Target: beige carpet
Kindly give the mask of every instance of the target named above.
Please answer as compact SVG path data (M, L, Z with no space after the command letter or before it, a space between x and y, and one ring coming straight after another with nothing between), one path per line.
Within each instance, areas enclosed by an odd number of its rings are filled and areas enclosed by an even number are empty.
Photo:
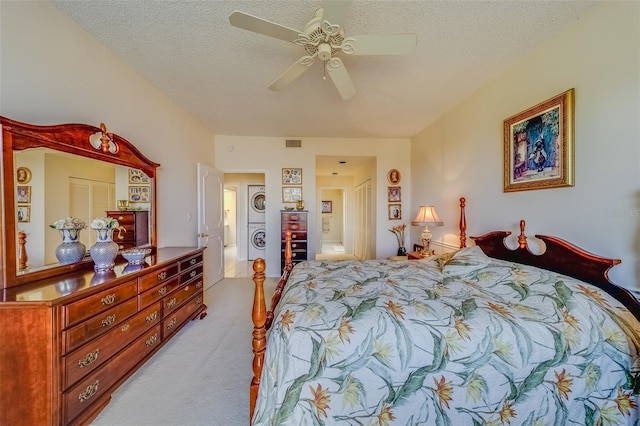
M254 286L250 278L233 278L220 281L205 292L205 301L208 306L208 316L201 320L192 321L187 325L112 395L112 400L93 422L94 426L198 426L211 425L232 426L249 424L248 396L252 362L251 341L252 326L251 314ZM269 301L276 283L276 279L266 279L265 292Z

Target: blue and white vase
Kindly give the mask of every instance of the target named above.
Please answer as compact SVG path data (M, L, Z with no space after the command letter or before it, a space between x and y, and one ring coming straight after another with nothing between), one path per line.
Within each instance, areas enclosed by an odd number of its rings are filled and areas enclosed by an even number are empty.
M118 251L118 246L112 239L113 229L96 229L97 237L97 241L90 249L90 253L91 257L94 262L94 269L96 272L111 271L115 265L115 261Z
M64 228L59 230L62 236L62 243L56 249L55 254L60 264L70 264L80 262L84 257L86 250L86 246L79 241L79 237L81 229L73 228Z

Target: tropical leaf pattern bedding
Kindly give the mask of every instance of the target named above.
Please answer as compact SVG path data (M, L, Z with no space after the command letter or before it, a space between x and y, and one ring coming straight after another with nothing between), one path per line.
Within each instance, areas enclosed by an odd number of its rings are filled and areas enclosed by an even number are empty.
M296 265L284 291L270 331L253 425L310 425L333 424L358 425L639 425L640 383L640 324L628 310L605 292L584 282L536 268L488 258L475 246L457 252L420 261L307 261Z

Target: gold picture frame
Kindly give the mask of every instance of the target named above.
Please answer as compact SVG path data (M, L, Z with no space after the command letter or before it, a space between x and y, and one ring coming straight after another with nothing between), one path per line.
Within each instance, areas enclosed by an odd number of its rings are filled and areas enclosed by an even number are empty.
M31 186L17 186L16 195L16 200L18 204L30 204L31 202Z
M135 203L146 203L151 201L150 186L129 186L129 196L128 201Z
M28 183L31 181L32 175L32 174L29 168L25 167L18 167L16 170L16 182L23 185Z
M296 203L302 199L302 187L282 187L282 203Z
M17 209L17 218L19 223L29 223L30 221L30 206L18 206Z
M401 220L402 218L402 211L401 204L389 204L388 207L388 219L391 220Z
M302 185L302 168L282 168L282 185Z
M504 192L543 189L574 186L574 133L575 129L574 116L574 88L569 90L504 120Z

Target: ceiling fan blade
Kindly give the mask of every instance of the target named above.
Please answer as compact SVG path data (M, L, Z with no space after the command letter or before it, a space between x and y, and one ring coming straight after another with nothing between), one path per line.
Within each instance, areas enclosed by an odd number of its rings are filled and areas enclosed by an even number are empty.
M343 62L338 58L333 58L325 63L326 70L343 100L347 100L355 96L356 90Z
M269 89L273 91L277 91L281 90L285 88L306 71L315 60L315 55L311 56L303 56L285 71L275 80L270 84Z
M235 27L243 29L271 37L290 42L294 42L300 33L299 31L290 28L240 11L234 11L229 17L230 24Z
M325 0L323 8L324 9L323 14L322 20L326 20L332 25L341 27L348 12L351 6L352 0Z
M417 44L417 36L414 34L395 34L391 35L370 35L350 37L344 40L342 49L344 53L356 55L404 55L412 53Z

